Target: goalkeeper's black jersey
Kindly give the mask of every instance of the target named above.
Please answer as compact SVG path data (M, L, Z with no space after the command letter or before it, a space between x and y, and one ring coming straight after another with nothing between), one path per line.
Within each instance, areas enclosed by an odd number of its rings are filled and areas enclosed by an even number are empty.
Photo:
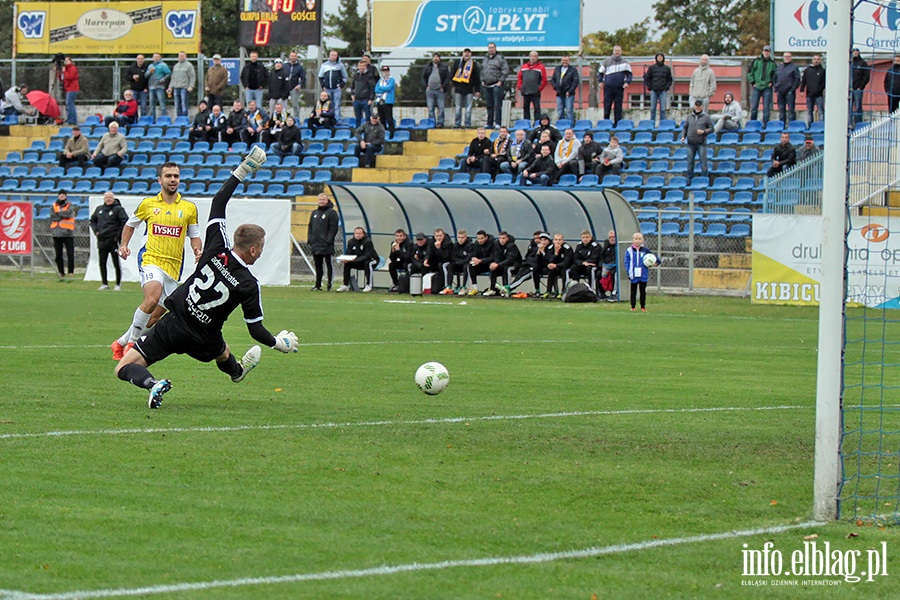
M217 204L214 199L207 226L204 251L194 272L165 302L166 307L194 331L218 335L232 311L241 305L245 322L249 324L261 322L263 318L259 283L242 260L231 251L225 228L224 202L221 207L221 217L217 218Z

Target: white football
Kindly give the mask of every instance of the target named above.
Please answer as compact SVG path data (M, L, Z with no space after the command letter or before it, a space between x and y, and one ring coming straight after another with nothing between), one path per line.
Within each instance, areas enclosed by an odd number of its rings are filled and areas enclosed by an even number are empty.
M653 253L649 253L644 256L643 260L643 264L647 267L654 267L657 263L657 258Z
M420 366L416 372L415 377L415 381L420 390L429 395L435 395L441 393L447 386L449 382L449 372L442 364L435 362L429 362Z

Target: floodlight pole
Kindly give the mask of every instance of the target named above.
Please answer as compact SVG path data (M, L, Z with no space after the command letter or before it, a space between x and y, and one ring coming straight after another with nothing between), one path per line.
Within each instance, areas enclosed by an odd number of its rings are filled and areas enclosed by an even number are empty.
M829 50L828 76L829 84L826 89L826 105L838 108L830 111L825 126L824 163L836 168L825 169L822 217L822 264L818 337L818 351L814 485L814 518L825 521L838 518L838 497L841 481L840 459L843 337L844 329L844 295L846 202L848 186L848 145L850 53L851 48L852 0L827 0L828 14L827 46Z

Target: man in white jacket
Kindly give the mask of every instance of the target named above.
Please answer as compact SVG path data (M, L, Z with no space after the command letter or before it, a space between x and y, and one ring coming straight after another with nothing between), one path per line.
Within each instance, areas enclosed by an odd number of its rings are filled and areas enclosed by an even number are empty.
M722 113L715 123L714 130L717 135L723 131L735 131L740 129L742 125L741 120L744 115L739 103L735 101L731 92L726 92L724 96L724 102Z
M695 101L699 100L703 102L703 111L708 113L710 99L715 94L717 86L715 74L709 65L709 55L703 54L700 58L699 66L693 72L691 78L689 92L690 97L689 102L692 107Z
M569 128L564 131L564 137L556 146L554 153L554 161L556 164L556 176L554 183L558 182L560 177L565 174L574 174L577 178L579 174L577 158L578 156L578 151L581 145L579 141L575 138L573 129Z

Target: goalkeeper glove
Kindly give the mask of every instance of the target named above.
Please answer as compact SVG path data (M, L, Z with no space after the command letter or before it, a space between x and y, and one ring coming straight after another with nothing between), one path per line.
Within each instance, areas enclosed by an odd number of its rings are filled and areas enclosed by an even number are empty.
M260 168L266 162L266 153L264 149L258 146L253 146L240 164L236 167L232 173L236 178L242 181L248 176Z
M284 353L294 352L298 352L298 336L294 333L283 330L275 336L275 342L274 349Z

